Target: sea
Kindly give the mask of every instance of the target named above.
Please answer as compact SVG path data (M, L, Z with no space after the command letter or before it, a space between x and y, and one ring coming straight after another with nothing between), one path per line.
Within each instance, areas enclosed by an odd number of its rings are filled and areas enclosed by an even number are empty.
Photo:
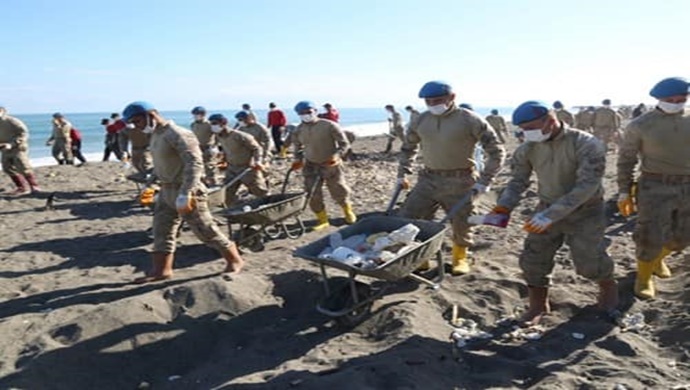
M102 161L104 152L105 132L104 126L100 125L102 119L110 117L111 112L89 113L77 113L61 112L82 134L82 152L88 161ZM10 114L20 119L29 127L29 156L33 166L55 165L56 161L51 157L51 147L45 145L52 131L52 113L28 114ZM380 135L388 132L387 112L382 108L341 108L340 113L340 123L343 128L351 131L360 137ZM192 120L192 116L189 111L161 111L165 118L174 120L177 124L188 128ZM208 113L221 113L232 119L239 110L212 110ZM296 124L300 121L292 110L285 110L289 122ZM475 111L482 116L487 116L492 108L474 107ZM266 122L267 110L254 110L262 123ZM511 108L497 107L501 113L511 112ZM408 120L406 111L401 109L404 119ZM111 155L110 160L114 161L115 157ZM418 108L421 112L424 108Z

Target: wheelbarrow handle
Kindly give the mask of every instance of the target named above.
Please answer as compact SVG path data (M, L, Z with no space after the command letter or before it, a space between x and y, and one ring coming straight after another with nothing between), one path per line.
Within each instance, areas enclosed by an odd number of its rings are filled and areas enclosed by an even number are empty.
M229 187L234 184L240 180L250 172L252 171L252 167L249 167L245 169L232 179L230 181L226 182L223 183L222 187Z
M475 194L474 190L471 190L457 202L453 205L451 209L447 212L446 216L439 222L442 224L444 224L451 220L457 212L461 209L469 202L470 202Z
M403 187L402 183L398 182L394 190L393 195L390 201L386 210L385 215L391 215L391 213L403 189Z
M287 172L281 189L281 194L285 194L286 189L289 181L289 178L291 174L294 170L292 167L290 167Z

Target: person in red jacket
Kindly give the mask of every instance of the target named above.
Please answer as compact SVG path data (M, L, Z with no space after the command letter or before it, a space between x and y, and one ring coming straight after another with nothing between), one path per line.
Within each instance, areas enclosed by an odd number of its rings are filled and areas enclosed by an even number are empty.
M339 122L339 113L337 109L333 107L330 103L327 103L322 106L326 109L325 113L318 114L318 118L331 120L331 121L335 122Z
M73 156L82 163L77 166L80 166L86 163L86 160L81 151L82 141L82 136L79 130L74 127L72 127L70 131L71 147Z
M275 103L271 102L269 105L270 112L269 110L268 115L267 127L270 128L275 148L276 148L276 153L281 153L283 144L283 135L285 128L287 124L287 119L285 113L281 109L277 108Z
M103 161L108 161L110 156L111 152L115 154L116 158L121 161L125 158L123 152L120 148L119 136L119 132L126 127L126 123L120 118L120 114L116 113L112 113L110 121L104 120L100 123L106 127L106 137Z

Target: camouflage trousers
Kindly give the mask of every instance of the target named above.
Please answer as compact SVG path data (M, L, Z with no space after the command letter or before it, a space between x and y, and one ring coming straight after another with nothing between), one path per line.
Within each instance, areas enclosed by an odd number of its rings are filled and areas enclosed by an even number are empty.
M602 141L607 148L608 149L609 144L614 143L618 143L619 139L618 130L612 127L595 127L592 132L595 137Z
M7 175L12 176L32 174L32 170L28 156L27 150L10 149L12 150L2 152L2 169Z
M216 156L213 152L213 148L206 146L201 147L202 153L203 161L205 172L205 177L208 181L208 179L215 179L216 171Z
M138 172L143 173L148 173L153 167L152 153L146 148L136 148L132 148L131 164Z
M450 171L448 176L432 173L422 170L417 182L399 211L401 217L408 218L432 220L439 207L447 212L460 200L467 195L476 181L475 177L469 170L457 170L453 176ZM450 219L453 233L453 242L459 246L468 247L473 244L472 239L471 226L467 221L473 210L473 205L471 199Z
M304 182L305 190L308 191L313 187L316 181L320 178L321 182L315 187L309 203L310 209L315 213L322 212L325 208L322 186L325 182L331 196L336 203L342 206L349 203L350 190L343 178L343 167L341 163L334 166L327 166L307 161L303 169Z
M649 177L643 173L638 183L637 203L638 211L638 217L633 237L636 244L636 254L638 259L642 261L650 261L658 255L664 246L674 251L679 251L690 245L690 176Z
M258 170L251 170L238 181L226 188L225 199L226 206L232 205L236 200L236 192L243 183L247 188L249 193L257 197L262 197L268 195L268 187L263 172ZM229 165L226 170L225 177L225 181L226 183L232 180L236 177L243 171L249 167L246 166Z
M162 185L155 204L153 220L153 231L154 239L153 252L174 253L176 248L176 236L180 224L184 219L198 239L208 246L217 250L224 256L229 255L228 248L232 243L221 231L213 219L208 207L205 190L198 190L193 193L196 203L194 210L187 214L179 216L174 202L179 194L179 186L169 185Z
M604 238L606 223L603 199L585 204L563 219L554 223L545 233L537 234L530 233L525 240L523 250L519 257L519 264L525 280L530 287L548 287L551 283L551 274L554 268L554 257L557 251L564 243L568 245L574 266L577 274L594 281L610 280L613 276L614 264L606 251L606 245ZM545 205L539 205L538 210L544 209Z
M52 156L59 162L63 162L70 163L73 161L73 157L71 145L71 141L69 139L59 138L55 138L52 148Z

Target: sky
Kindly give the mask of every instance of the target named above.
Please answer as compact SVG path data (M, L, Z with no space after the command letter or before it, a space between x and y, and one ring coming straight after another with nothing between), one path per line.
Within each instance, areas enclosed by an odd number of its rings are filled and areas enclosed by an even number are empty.
M598 104L603 98L612 98L614 105L653 102L647 93L657 81L670 76L690 77L690 0L589 0L571 1L513 0L453 1L335 0L327 1L236 0L3 0L0 39L4 59L0 63L0 103L14 113L67 112L107 112L120 109L133 100L149 100L161 110L185 110L197 105L220 109L235 109L245 102L264 109L271 100L288 109L300 100L327 101L339 107L380 107L387 104L424 106L417 94L422 84L430 80L445 80L452 84L459 100L478 106L515 106L526 100L562 101L568 106Z

